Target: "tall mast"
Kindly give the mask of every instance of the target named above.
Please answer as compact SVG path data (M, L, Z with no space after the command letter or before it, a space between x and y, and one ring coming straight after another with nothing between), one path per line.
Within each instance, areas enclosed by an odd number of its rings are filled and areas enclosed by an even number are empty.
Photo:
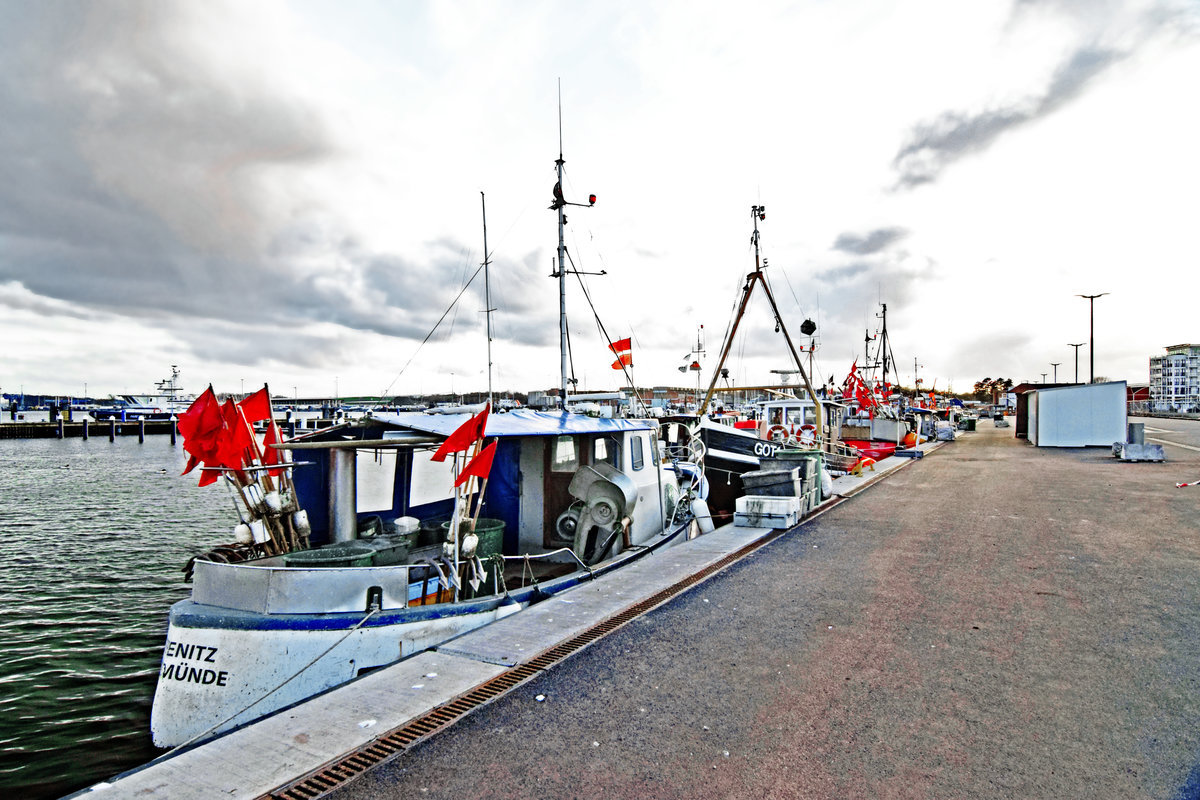
M882 327L880 349L881 354L882 370L881 383L886 384L888 376L888 368L890 352L890 344L888 337L886 323L886 314L887 308L886 303L881 303L882 309Z
M566 281L565 256L566 252L564 233L566 219L565 215L562 188L564 158L563 160L561 97L561 78L558 87L558 118L560 152L556 161L557 181L555 188L555 205L557 212L558 236L558 271L560 310L559 320L560 324L560 408L565 411L567 407L568 361L568 339L566 309Z
M489 405L493 400L492 373L492 361L491 346L493 337L492 332L491 314L493 310L490 303L490 286L489 255L487 245L486 222L486 200L484 194L481 190L481 201L483 224L483 237L485 284L485 305L487 340L488 395Z
M559 319L560 327L560 408L566 411L568 376L568 340L566 306L565 254L566 254L564 231L566 219L563 209L564 204L560 202L557 208L558 238L558 274L560 309ZM561 198L561 191L564 161L561 151L561 114L560 116L560 154L556 161L557 173L556 194Z
M557 210L558 234L558 270L550 276L558 278L559 284L560 314L560 353L561 359L560 408L565 411L567 406L568 367L568 334L566 308L566 252L564 231L567 220L564 210L567 205L585 207L595 206L596 195L589 195L588 204L566 202L564 197L562 185L563 180L562 129L561 100L561 81L559 87L559 135L560 153L556 161L557 181L553 190L553 202L549 209Z

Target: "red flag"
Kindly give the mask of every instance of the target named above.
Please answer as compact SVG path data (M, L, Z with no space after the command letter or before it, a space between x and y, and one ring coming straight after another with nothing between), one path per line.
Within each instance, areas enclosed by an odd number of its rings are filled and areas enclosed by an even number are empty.
M447 455L465 450L484 436L487 418L490 410L490 401L482 411L465 422L448 437L433 455L432 460L439 462L444 461Z
M272 410L270 396L266 385L261 389L243 399L237 404L241 409L247 422L251 424L263 420L270 419L272 415Z
M608 347L618 356L617 360L613 362L612 369L622 369L622 366L632 366L631 338L625 338L613 343Z
M456 488L466 482L468 478L474 475L485 481L490 473L496 447L496 439L490 444L481 451L478 456L471 460L459 475L454 484Z
M247 463L246 450L253 452L255 445L253 435L237 404L227 399L221 410L225 425L225 430L218 444L217 465L233 469L239 469Z
M189 463L183 474L187 474L200 462L215 459L218 445L224 425L220 405L210 385L180 416L177 422L177 429L184 439L183 448L190 456Z
M269 423L263 441L263 465L268 466L285 463L283 452L270 445L282 443L283 439L278 426L273 419ZM269 474L277 477L283 473L284 469L270 469Z
M856 358L843 384L842 399L850 399L855 396L855 390L860 379L857 373L857 362Z

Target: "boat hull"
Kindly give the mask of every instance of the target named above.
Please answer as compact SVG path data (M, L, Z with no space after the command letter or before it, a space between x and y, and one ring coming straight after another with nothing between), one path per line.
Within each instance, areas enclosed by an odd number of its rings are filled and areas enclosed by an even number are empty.
M897 447L894 442L887 442L864 440L858 440L848 439L843 442L859 451L862 456L871 458L877 461L881 459L889 457L894 454Z
M242 564L198 562L193 599L177 602L170 610L167 638L151 713L152 738L157 747L176 747L223 733L345 683L370 670L391 664L509 615L585 581L592 581L683 539L688 526L681 524L590 568L473 600L416 606L406 566L308 569L281 569ZM364 599L374 596L383 608L368 617ZM216 603L236 595L243 607L233 608ZM315 613L317 606L337 609L336 613Z
M732 518L738 498L745 493L741 477L743 473L759 470L762 458L772 458L780 448L780 444L759 438L755 429L740 429L714 423L702 418L699 427L699 436L705 447L704 468L709 486L708 506L715 517Z
M437 616L419 607L377 616L356 628L366 614L297 615L287 618L233 611L183 600L172 607L158 683L151 712L151 733L156 747L172 747L216 735L350 681L364 672L396 661L520 610L520 602L494 600L464 606L452 615L444 607Z

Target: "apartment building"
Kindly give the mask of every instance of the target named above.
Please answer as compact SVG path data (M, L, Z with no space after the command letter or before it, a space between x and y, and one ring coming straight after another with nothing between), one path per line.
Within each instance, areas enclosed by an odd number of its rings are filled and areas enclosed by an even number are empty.
M1180 344L1166 347L1166 355L1153 356L1149 358L1150 378L1149 388L1152 408L1159 411L1200 412L1200 345L1190 344Z

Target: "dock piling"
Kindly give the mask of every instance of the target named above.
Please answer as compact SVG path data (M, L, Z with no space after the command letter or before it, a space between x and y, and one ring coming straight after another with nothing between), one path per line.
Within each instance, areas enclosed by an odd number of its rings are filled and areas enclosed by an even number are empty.
M109 441L114 443L116 432L116 423L115 418L110 418L109 423Z
M145 418L139 418L138 423L138 438L139 444L144 443L145 439Z

